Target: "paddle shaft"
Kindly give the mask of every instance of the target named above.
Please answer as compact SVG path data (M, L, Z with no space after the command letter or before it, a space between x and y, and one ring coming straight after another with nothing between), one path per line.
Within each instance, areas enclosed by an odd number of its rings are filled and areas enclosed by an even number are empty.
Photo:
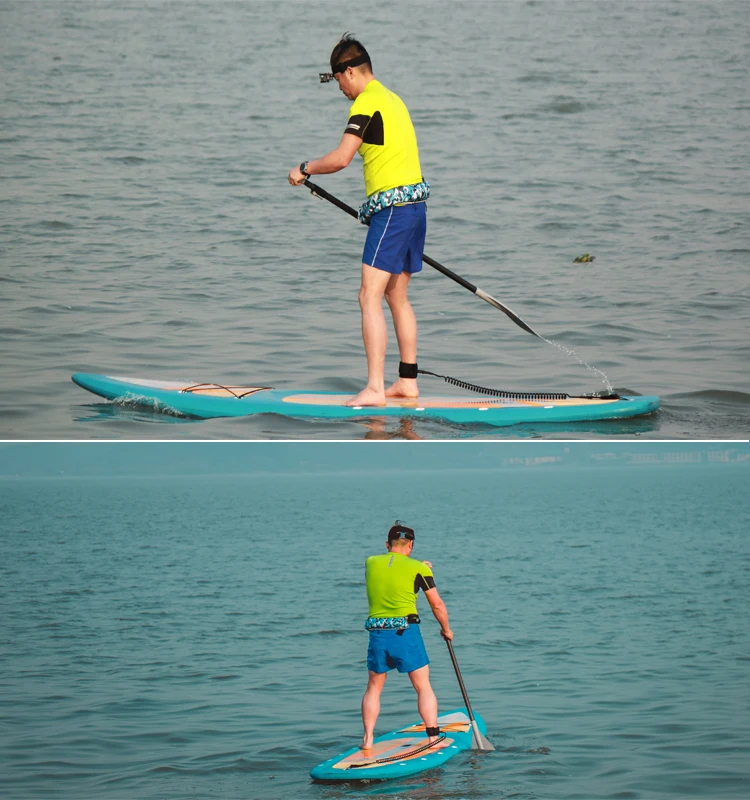
M475 720L471 706L458 664L451 640L446 639L446 642L462 695L472 727L474 735L474 741L475 749L486 750L495 750L494 746L482 735Z
M472 709L457 661L452 643L450 640L446 639L446 642L462 695L470 719L473 725L475 722Z
M425 254L423 254L422 260L430 266L504 313L521 328L535 336L543 338L509 308L467 280ZM306 178L303 183L315 195L328 201L358 220L358 214L356 210Z

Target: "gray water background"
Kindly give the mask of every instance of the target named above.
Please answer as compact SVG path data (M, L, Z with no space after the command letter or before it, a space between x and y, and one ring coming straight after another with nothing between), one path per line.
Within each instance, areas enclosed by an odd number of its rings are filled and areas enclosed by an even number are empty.
M643 436L655 438L746 438L748 429L750 284L750 4L741 0L628 2L429 2L357 4L322 2L141 2L0 0L0 366L0 434L7 438L361 438L371 433L357 423L303 423L273 417L173 425L169 419L101 404L68 381L72 371L355 392L366 378L356 299L364 229L341 211L286 183L288 169L337 146L349 105L336 86L317 83L334 42L347 29L359 34L372 54L376 75L407 101L417 130L424 173L432 184L426 252L510 306L544 336L574 349L622 392L661 395L664 409L657 416L627 424L510 431L418 423L415 434L432 438L476 436ZM420 366L494 388L593 391L605 388L599 376L513 325L505 316L426 266L411 290L420 325ZM353 206L364 198L359 158L349 169L319 182ZM440 380L424 379L422 391L450 392ZM392 335L388 374L395 374L398 359ZM592 264L573 264L584 251L597 257ZM387 423L385 435L404 435L397 423Z
M2 525L0 571L0 781L4 800L55 798L182 800L189 798L308 800L375 796L394 799L497 798L572 800L705 798L743 800L750 794L750 637L747 616L750 563L748 465L528 468L499 468L503 445L477 445L484 470L418 469L408 454L388 472L367 469L360 449L340 444L247 446L247 468L263 475L221 475L221 462L181 446L179 469L204 463L207 475L138 476L136 452L126 451L131 477L0 478ZM459 755L442 770L397 783L315 786L307 775L313 765L357 743L361 731L358 706L366 678L362 560L382 548L386 529L400 515L417 527L416 557L431 560L456 633L456 651L472 704L485 717L496 753ZM463 704L446 650L422 597L420 604L434 687L444 710ZM388 678L378 732L386 732L416 719L414 695L404 675ZM338 472L322 469L315 448L340 447ZM283 467L288 447L298 448L296 470L306 461L307 475ZM138 448L147 464L152 444L119 444L117 449Z

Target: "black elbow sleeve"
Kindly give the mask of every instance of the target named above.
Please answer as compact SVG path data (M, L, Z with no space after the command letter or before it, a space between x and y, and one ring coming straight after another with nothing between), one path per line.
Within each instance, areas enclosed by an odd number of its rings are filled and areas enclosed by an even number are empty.
M424 592L435 587L435 581L433 576L423 576L418 573L415 579L414 589L415 595L420 589Z

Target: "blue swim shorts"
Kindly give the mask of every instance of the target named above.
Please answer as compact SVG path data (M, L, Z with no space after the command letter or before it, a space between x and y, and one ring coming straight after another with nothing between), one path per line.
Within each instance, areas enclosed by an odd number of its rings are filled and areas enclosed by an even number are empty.
M401 673L407 673L428 665L429 661L418 624L412 624L399 635L399 631L391 629L373 630L369 632L369 642L367 658L367 664L368 670L381 674L395 668Z
M426 232L426 204L421 202L411 204L391 206L378 212L372 216L362 258L363 263L393 274L421 272Z

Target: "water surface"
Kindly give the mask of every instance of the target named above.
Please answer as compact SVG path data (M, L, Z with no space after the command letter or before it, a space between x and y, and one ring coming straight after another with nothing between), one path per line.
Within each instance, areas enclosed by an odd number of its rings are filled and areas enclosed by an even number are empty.
M290 445L261 451L248 448L246 461L265 474L224 476L214 461L209 475L29 478L0 478L3 558L0 567L0 775L7 800L48 797L275 800L361 797L598 800L605 798L746 798L750 790L750 632L747 624L750 510L746 467L732 465L500 467L503 445L474 445L484 469L414 469L408 455L388 472L363 469L361 456L345 445ZM473 705L485 717L496 753L458 756L444 768L405 783L330 787L310 783L310 767L354 744L360 734L359 703L366 677L364 557L381 549L386 530L396 515L410 520L418 530L414 556L431 560L456 633L455 648ZM443 709L462 704L448 655L422 598L423 626L435 687ZM415 718L415 699L404 675L388 679L378 731L386 732ZM325 471L314 449L339 447L337 472ZM183 464L200 464L201 452L180 444ZM295 469L282 467L287 447L298 447ZM146 462L152 445L138 444Z
M149 2L0 0L2 215L0 222L0 347L4 350L0 434L13 438L363 438L362 425L293 422L275 418L182 425L105 408L68 381L73 371L356 392L366 377L356 298L364 229L336 208L286 184L289 167L335 148L349 107L336 86L317 83L332 46L345 29L358 33L371 51L377 76L402 96L414 115L424 172L433 188L426 253L506 303L545 337L574 349L621 392L662 395L663 412L633 426L499 431L422 425L416 433L427 438L563 436L579 437L728 438L747 437L750 232L749 65L750 16L747 2L414 2L345 7L328 2ZM499 389L593 391L604 388L603 378L513 325L505 316L428 267L411 291L420 325L420 364L428 370ZM364 199L359 165L319 182L352 206ZM444 384L425 378L422 390L441 394ZM393 336L387 371L395 376L397 359ZM572 263L583 252L596 256L591 264Z

